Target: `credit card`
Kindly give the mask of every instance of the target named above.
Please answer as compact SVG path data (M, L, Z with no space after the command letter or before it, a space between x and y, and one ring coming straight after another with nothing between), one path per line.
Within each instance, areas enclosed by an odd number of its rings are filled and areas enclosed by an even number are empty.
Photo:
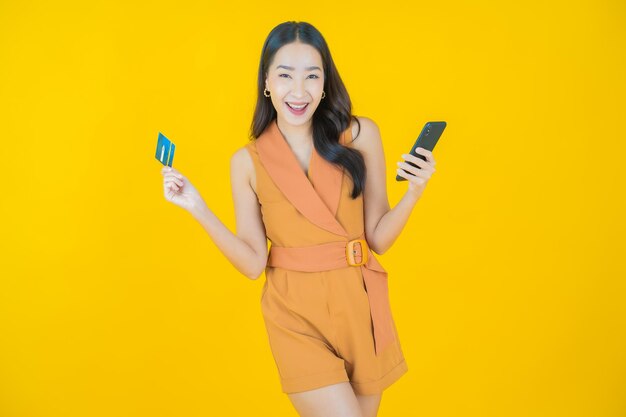
M163 164L171 167L173 162L175 147L174 143L169 140L166 136L159 132L158 137L156 152L155 156L157 160Z

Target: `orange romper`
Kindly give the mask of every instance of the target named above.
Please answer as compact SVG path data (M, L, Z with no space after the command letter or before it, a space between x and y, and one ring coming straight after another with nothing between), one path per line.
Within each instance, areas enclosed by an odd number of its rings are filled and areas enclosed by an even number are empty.
M364 239L363 193L357 199L351 199L352 179L344 169L328 162L313 149L308 174L304 173L295 155L282 135L274 119L257 139L245 145L251 156L255 167L257 193L267 237L271 243L261 297L261 308L271 349L278 371L283 393L295 393L345 381L349 381L357 395L379 394L408 371L391 313L388 297L387 274L364 241L358 243L355 239ZM341 135L340 144L350 147L351 131L350 126ZM348 261L347 245L355 257Z

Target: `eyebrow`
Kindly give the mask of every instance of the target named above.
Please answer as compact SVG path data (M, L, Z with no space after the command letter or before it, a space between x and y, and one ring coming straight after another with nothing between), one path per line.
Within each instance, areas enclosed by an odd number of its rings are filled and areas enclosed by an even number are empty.
M279 65L275 68L277 69L282 68L289 70L293 70L296 68L289 66L283 65ZM311 66L304 68L309 71L314 70L321 70L319 67L315 66Z

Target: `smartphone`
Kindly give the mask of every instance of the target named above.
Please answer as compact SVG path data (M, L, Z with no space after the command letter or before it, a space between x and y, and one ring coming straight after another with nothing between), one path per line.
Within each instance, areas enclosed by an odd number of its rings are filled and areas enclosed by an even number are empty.
M437 142L444 130L447 124L445 121L432 121L426 123L414 144L409 154L416 156L425 161L426 161L426 157L415 152L416 147L420 147L426 149L432 152ZM396 175L396 181L406 181L406 178ZM421 169L420 167L405 159L405 162L414 167ZM408 173L407 171L403 169L404 172Z

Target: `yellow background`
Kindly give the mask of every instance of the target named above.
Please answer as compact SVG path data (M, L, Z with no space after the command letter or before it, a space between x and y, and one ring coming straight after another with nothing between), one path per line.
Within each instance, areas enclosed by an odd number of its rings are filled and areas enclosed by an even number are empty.
M157 132L163 132L178 145L174 166L191 179L216 215L233 231L235 224L228 174L229 155L245 144L252 116L258 63L263 42L272 27L286 20L309 21L324 34L357 113L375 119L381 130L386 154L390 203L395 206L408 184L394 182L396 164L428 120L447 120L448 126L434 153L438 168L399 239L379 260L390 271L390 296L410 372L384 393L379 416L626 416L626 278L624 170L625 142L626 5L621 1L500 2L470 1L388 2L163 2L0 2L0 110L2 142L0 325L0 413L3 417L140 416L296 416L280 385L260 313L259 296L265 276L251 282L230 264L191 215L164 200L159 163L154 158Z

